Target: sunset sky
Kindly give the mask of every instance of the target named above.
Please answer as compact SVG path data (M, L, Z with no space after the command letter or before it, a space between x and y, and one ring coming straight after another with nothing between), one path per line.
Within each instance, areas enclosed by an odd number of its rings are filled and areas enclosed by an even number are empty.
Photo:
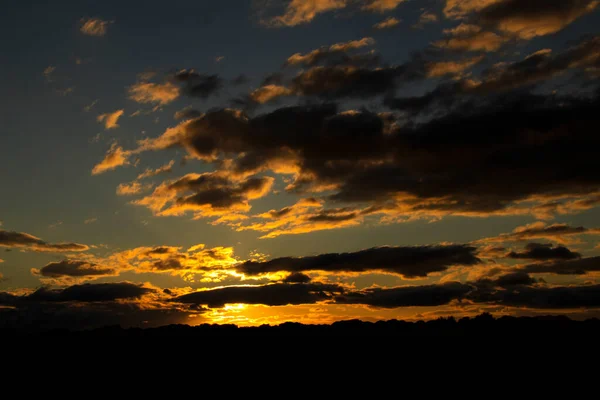
M0 179L0 320L51 327L89 328L110 324L147 327L175 323L277 324L282 322L329 323L339 320L430 319L441 316L565 314L577 319L600 317L600 12L599 0L368 0L70 1L52 2L7 0L0 14Z

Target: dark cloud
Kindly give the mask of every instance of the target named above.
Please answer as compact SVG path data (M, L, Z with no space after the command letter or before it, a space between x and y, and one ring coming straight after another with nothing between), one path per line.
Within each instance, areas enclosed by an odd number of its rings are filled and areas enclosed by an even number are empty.
M257 275L272 272L286 271L291 272L321 271L334 272L356 272L381 271L401 275L408 278L425 277L432 273L445 271L452 265L473 265L478 263L479 259L474 255L476 248L462 245L448 245L446 246L393 247L379 247L351 253L334 253L298 258L286 257L265 261L248 261L236 266L237 271L250 275Z
M587 258L581 258L573 260L564 260L526 265L518 270L528 273L544 273L562 275L583 275L589 272L595 272L600 271L600 257L591 257Z
M246 304L259 304L271 306L279 306L293 304L310 304L331 299L334 294L338 294L343 292L342 288L336 285L322 284L295 284L278 283L274 284L259 286L232 286L210 290L200 291L180 296L172 300L173 302L188 303L202 305L207 305L212 308L218 307L222 307L227 304L243 303Z
M120 299L128 299L137 298L155 291L154 289L144 287L141 285L125 282L118 283L109 283L89 284L75 285L62 289L52 289L43 287L28 295L20 299L22 301L48 302L99 302L112 301Z
M283 281L283 282L288 283L308 283L312 280L311 279L308 275L302 273L296 272L287 276Z
M395 90L397 82L405 73L405 67L387 67L375 69L359 68L351 66L337 66L325 67L319 66L300 73L292 81L290 88L295 94L306 96L315 96L327 99L354 98L366 98L391 93Z
M39 271L35 270L38 275L45 277L57 278L64 277L89 277L112 276L117 274L117 271L113 268L100 266L100 265L86 261L72 260L62 260L64 261L50 263L43 267Z
M600 234L600 229L596 228L586 228L582 226L577 227L566 224L558 223L550 225L543 222L537 222L524 226L518 227L510 233L502 234L496 237L486 238L479 241L482 242L499 242L520 241L538 239L545 239L561 243L567 243L577 236L584 235L596 235Z
M510 252L507 256L508 258L519 259L548 260L552 260L556 259L561 260L570 260L580 258L581 254L574 252L563 246L554 247L550 244L530 243L525 246L525 251L521 252Z
M600 189L600 180L592 171L599 167L593 154L600 142L595 132L600 128L600 120L595 110L599 102L597 98L591 100L539 98L537 102L527 102L528 98L503 98L486 106L461 109L423 124L403 129L386 148L392 152L394 161L367 168L356 166L352 174L345 179L332 199L348 201L389 201L395 198L408 198L396 202L396 207L407 212L439 214L455 213L468 214L489 214L494 212L515 213L531 213L535 211L531 206L520 212L515 202L539 195L539 202L544 202L543 198L569 194L579 197L592 195ZM324 173L325 169L316 171L318 176Z
M205 99L218 93L224 84L223 79L217 75L207 75L198 73L193 70L182 70L174 74L174 80L178 82L184 83L183 93L191 97L197 97Z
M493 91L508 90L537 83L573 70L600 66L600 37L594 37L589 39L584 39L578 44L556 55L549 49L541 50L518 62L507 64L500 64L489 69L483 73L482 84L473 90L485 93Z
M537 286L518 285L496 290L479 290L470 293L469 298L476 302L481 302L516 307L525 307L535 309L559 309L580 308L584 307L593 308L600 307L600 285L580 286L569 286L555 287Z
M89 247L85 245L76 243L50 243L46 242L41 239L29 234L12 231L8 231L0 229L0 247L13 248L17 248L27 250L43 252L77 252L89 250Z
M362 304L375 307L388 308L419 306L438 306L447 304L454 300L461 299L472 290L472 286L455 282L441 284L420 286L410 286L387 289L378 288L368 289L358 292L352 292L336 297L336 303L347 304Z

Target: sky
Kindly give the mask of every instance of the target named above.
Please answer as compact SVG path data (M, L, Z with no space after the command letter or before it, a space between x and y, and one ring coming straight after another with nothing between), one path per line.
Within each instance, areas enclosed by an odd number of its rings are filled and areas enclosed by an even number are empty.
M599 156L600 0L362 0L84 1L41 2L8 0L0 14L0 129L0 313L5 324L83 329L110 324L147 327L176 323L278 324L283 322L330 323L340 320L434 319L443 316L558 314L580 319L600 316L600 193Z

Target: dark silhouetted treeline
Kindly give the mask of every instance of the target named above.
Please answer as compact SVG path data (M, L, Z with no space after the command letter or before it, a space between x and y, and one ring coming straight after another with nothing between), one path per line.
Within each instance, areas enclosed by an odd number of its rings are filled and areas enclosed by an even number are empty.
M483 314L476 317L456 319L451 317L427 321L410 322L395 320L372 322L353 320L337 322L330 325L306 325L298 323L285 323L275 326L266 325L255 327L238 327L234 325L213 325L205 324L197 326L179 325L171 325L155 328L131 328L125 329L118 326L109 326L92 330L67 330L59 329L44 331L24 331L15 327L0 329L0 336L58 336L89 337L176 337L229 336L245 337L252 336L375 336L434 337L469 337L502 336L508 338L536 337L541 338L571 336L592 338L600 336L600 320L595 318L584 321L576 321L563 316L517 317L503 317L496 319L489 314Z

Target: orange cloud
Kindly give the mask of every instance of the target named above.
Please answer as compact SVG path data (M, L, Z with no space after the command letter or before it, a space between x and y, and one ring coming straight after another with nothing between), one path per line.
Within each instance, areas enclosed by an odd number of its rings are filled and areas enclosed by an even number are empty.
M108 25L113 22L109 21L105 21L97 18L90 18L88 19L82 20L83 23L80 30L83 34L91 36L98 36L96 37L104 36L107 32Z
M245 225L241 225L236 229L239 231L251 230L268 233L260 237L261 239L270 238L274 238L282 235L299 234L323 230L328 230L357 225L362 222L362 216L356 211L352 209L336 209L324 210L322 202L312 198L299 200L295 205L278 210L272 210L268 212L254 216L253 218L262 220L266 222L257 222Z
M152 194L134 202L133 204L145 206L159 216L177 216L192 212L195 218L220 217L230 216L222 221L231 221L231 216L246 212L251 209L249 201L263 197L270 191L274 181L272 177L251 178L246 180L240 181L235 180L224 172L212 172L201 174L188 174L175 181L167 181L156 188Z
M500 36L492 32L482 30L482 28L476 25L462 24L452 29L444 30L444 33L453 37L434 42L435 46L457 51L483 51L490 52L498 50L508 39Z
M129 163L128 159L132 152L123 150L123 148L119 146L115 143L112 144L104 159L92 169L92 175L97 175L124 165Z
M130 100L131 99L139 103L157 103L161 105L164 105L172 102L179 97L181 89L172 83L168 82L161 84L146 82L139 82L128 88Z
M279 97L292 95L294 93L288 88L283 86L275 85L266 85L255 90L250 94L250 98L254 101L258 103L263 104L268 102L274 99Z
M481 11L480 18L484 24L489 24L502 31L516 36L522 39L529 40L535 37L556 33L572 23L579 18L595 10L600 3L598 0L572 0L568 2L555 2L548 5L545 1L539 0L521 9L519 0L505 0Z
M287 59L286 65L296 65L303 64L310 65L314 64L316 60L330 53L341 53L373 45L375 44L375 40L370 37L366 37L359 40L356 40L334 44L330 46L324 46L305 54L298 53L294 54Z
M444 12L445 16L449 18L458 19L463 18L471 13L479 11L493 4L500 2L504 0L446 0L446 4L444 8Z
M142 185L140 182L134 181L130 183L122 183L118 185L116 192L117 195L124 196L128 196L137 194L150 189L154 186L151 184Z
M400 4L407 0L368 0L366 5L362 6L363 11L364 10L383 13L383 12L390 11L396 8Z
M106 113L98 116L97 119L98 122L104 122L105 128L106 129L114 129L120 127L117 123L119 118L124 114L124 110L122 109L116 111L112 113Z
M286 26L294 26L310 22L319 14L339 9L345 8L348 4L348 0L292 0L288 5L283 15L274 18L267 22L268 25L279 27Z
M374 29L386 29L391 28L400 24L400 20L394 17L388 17L388 18L378 23L373 26Z
M164 173L168 173L172 172L172 168L175 162L176 161L172 160L169 163L162 166L158 168L153 170L154 169L147 168L143 173L139 174L137 178L138 180L142 179L156 176Z
M427 65L427 77L439 77L447 75L460 75L461 73L482 61L484 57L480 56L458 61L452 61L432 62Z

